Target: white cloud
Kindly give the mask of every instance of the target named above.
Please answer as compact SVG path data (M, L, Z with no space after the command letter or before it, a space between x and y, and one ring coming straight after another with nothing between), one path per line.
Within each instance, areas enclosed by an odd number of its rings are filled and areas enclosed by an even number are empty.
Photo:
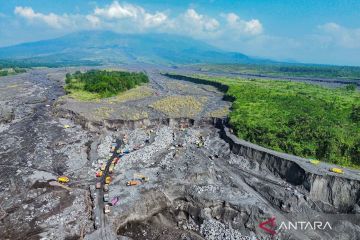
M76 30L85 30L93 28L111 30L118 32L127 33L156 32L165 33L175 33L203 40L209 43L223 43L222 46L241 44L245 41L249 41L254 38L254 44L259 42L258 37L263 35L263 27L261 22L257 19L244 20L234 13L223 14L216 16L209 16L199 12L193 8L186 9L183 13L173 16L168 15L169 11L161 11L149 12L140 6L133 4L121 3L118 1L113 1L112 3L101 7L97 6L88 14L65 14L59 15L52 13L42 13L34 11L31 7L25 7L19 6L15 8L14 13L19 16L25 19L30 23L44 23L48 26L60 32L64 33Z
M37 21L46 23L49 26L55 28L61 28L67 25L69 25L70 21L70 20L67 15L60 16L53 13L45 14L35 12L31 7L25 7L17 6L14 11L14 13L30 21Z
M210 31L208 32L214 31L218 29L220 25L218 21L216 19L206 16L202 15L198 13L193 9L188 9L183 16L183 18L189 25L187 26L189 29L194 28L197 30L202 31ZM181 23L182 22L178 23L181 24Z
M318 26L319 31L320 29L320 34L316 35L315 37L324 44L329 45L327 46L334 45L339 46L345 48L360 48L360 28L347 28L336 23L332 22L322 25Z
M234 13L229 13L225 15L225 20L226 18L228 28L235 32L238 35L258 35L263 33L263 27L261 23L258 19L252 19L248 21L242 20L239 16Z
M87 19L94 24L98 25L102 22L106 22L107 24L112 26L116 29L116 25L122 25L122 30L126 29L134 31L138 30L142 30L149 28L157 27L161 25L165 24L168 17L164 12L160 12L150 13L143 8L139 6L131 4L121 4L117 1L114 1L112 4L108 5L103 8L96 7L92 15L88 15ZM126 23L127 27L125 25L120 23Z
M112 4L104 8L100 8L96 7L94 11L94 14L98 16L105 17L110 19L117 18L115 19L131 18L135 18L139 15L137 14L143 10L139 7L132 5L128 4L123 6L118 3L120 2L114 1Z

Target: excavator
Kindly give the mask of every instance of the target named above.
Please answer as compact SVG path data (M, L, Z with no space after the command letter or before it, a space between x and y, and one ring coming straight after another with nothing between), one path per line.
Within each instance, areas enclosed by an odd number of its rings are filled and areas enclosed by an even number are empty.
M66 176L59 176L57 179L58 182L61 183L68 183L70 181L68 177Z
M141 174L134 174L133 177L133 179L127 182L126 185L127 186L136 186L149 181L149 178Z

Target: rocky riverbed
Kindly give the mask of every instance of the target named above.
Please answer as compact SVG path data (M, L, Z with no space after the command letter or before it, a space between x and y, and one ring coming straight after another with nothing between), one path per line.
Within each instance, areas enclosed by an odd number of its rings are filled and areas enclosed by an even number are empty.
M0 231L4 239L227 239L270 239L271 235L259 227L260 223L274 217L277 223L275 239L360 239L359 212L359 188L360 176L357 171L348 171L345 176L328 175L323 168L315 169L307 162L296 163L298 167L291 164L252 154L248 150L237 151L234 143L224 136L219 126L231 103L223 101L223 95L214 87L167 78L156 69L147 67L146 70L151 79L150 83L133 93L95 102L85 102L65 97L62 89L65 74L78 69L40 69L14 76L0 78L0 166L1 170L0 187ZM126 138L123 149L129 149L130 153L122 157L113 174L109 192L110 198L118 198L118 202L106 217L106 229L94 229L93 213L95 204L92 189L96 182L95 172L99 165L99 160L107 161L112 140ZM296 222L300 221L328 221L333 229L278 229L281 222ZM125 183L140 174L150 179L137 186L128 187ZM67 175L70 179L67 189L53 183L59 175ZM293 179L284 173L295 174ZM266 162L274 161L274 165Z

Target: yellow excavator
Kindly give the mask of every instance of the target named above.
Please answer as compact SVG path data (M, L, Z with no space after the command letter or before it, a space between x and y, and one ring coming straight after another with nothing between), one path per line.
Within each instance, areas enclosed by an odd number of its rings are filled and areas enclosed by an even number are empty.
M58 182L61 183L68 183L70 181L68 177L66 176L59 176L57 179Z

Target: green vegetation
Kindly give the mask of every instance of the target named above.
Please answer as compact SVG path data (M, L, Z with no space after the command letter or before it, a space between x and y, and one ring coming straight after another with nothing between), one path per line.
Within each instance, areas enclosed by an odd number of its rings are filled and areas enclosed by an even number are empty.
M1 68L0 66L0 76L5 76L12 75L20 73L22 73L26 72L26 70L21 68Z
M351 87L332 89L304 83L286 81L260 80L255 79L249 80L199 76L200 78L223 83L229 87L227 95L234 99L232 111L229 115L230 122L237 136L254 143L280 151L309 158L315 158L323 161L360 168L360 92L355 90Z
M66 84L65 88L67 92L79 99L84 100L92 100L96 99L109 97L114 96L121 92L131 89L143 83L147 83L149 81L147 76L143 73L135 73L119 71L92 70L85 73L81 73L80 70L73 74L66 74Z
M214 71L230 73L254 74L258 74L271 76L286 77L305 77L328 78L358 79L360 79L360 67L344 66L316 65L294 64L285 64L278 63L280 64L222 64L202 65L198 65L198 68L203 71Z

